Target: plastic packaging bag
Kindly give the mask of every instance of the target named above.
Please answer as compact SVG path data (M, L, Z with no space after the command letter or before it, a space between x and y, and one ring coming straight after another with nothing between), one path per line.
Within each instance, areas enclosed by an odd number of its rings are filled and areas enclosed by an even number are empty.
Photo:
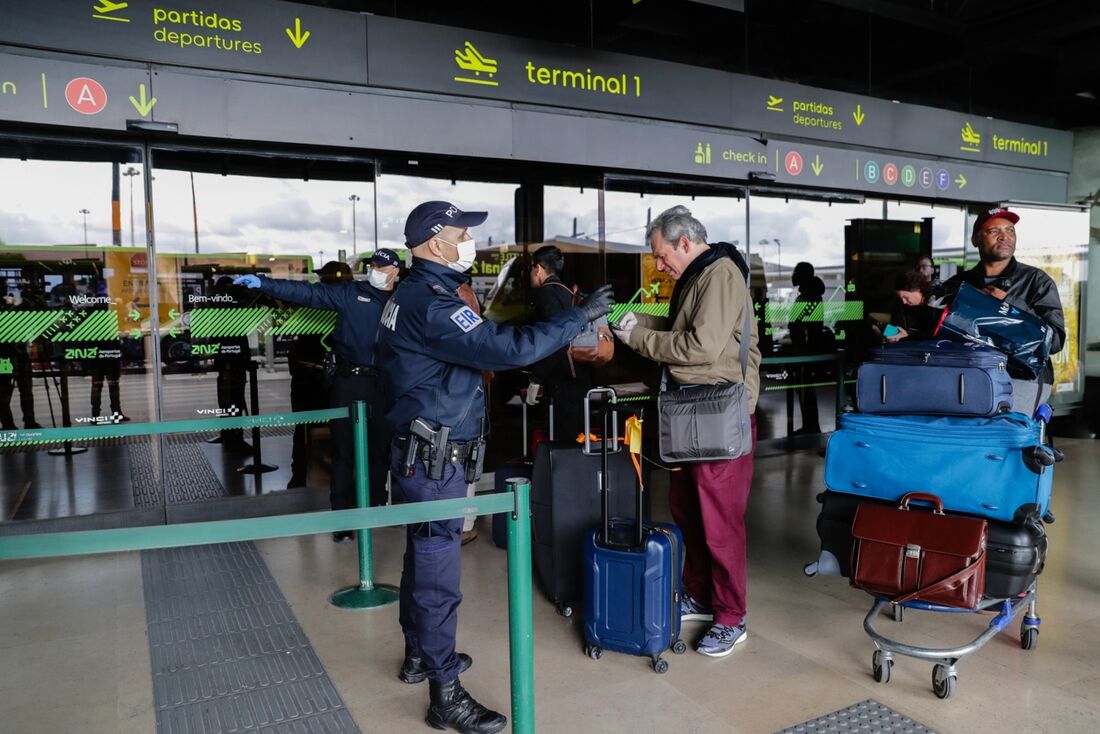
M935 334L956 340L974 342L995 348L1009 357L1009 371L1015 378L1036 379L1042 375L1049 354L1052 328L1038 317L973 287L963 283L950 306L946 309Z

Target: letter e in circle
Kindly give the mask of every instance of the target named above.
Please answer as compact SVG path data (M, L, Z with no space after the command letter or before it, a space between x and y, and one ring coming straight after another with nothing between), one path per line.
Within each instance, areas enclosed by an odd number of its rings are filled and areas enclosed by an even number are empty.
M107 95L103 86L94 79L83 77L72 79L65 87L65 96L68 103L75 111L85 115L92 115L97 114L105 109L107 102Z

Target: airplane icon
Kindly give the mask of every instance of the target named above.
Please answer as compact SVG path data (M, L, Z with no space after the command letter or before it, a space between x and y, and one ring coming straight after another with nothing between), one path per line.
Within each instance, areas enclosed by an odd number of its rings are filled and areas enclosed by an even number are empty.
M455 60L460 68L477 73L484 72L490 74L496 73L497 69L497 62L493 59L487 59L467 40L464 45L464 51L455 50Z
M961 137L964 144L960 149L976 152L980 152L979 147L981 143L981 134L974 130L968 121L961 130Z
M777 97L773 95L768 95L767 108L772 111L783 111L780 106L785 99L781 97Z

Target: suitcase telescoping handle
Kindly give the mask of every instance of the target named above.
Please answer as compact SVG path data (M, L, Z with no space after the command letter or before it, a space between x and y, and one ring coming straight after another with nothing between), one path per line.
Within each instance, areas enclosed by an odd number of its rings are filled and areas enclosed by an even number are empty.
M899 510L910 510L909 505L911 501L917 501L928 502L934 506L933 510L934 514L942 515L944 514L942 502L941 498L935 494L920 492L906 493L901 499L899 506Z
M594 397L603 395L606 407L605 414L609 409L613 419L611 423L613 446L613 451L618 451L619 438L616 406L617 402L617 393L612 387L590 389L586 394L584 401L584 453L590 455L597 453L591 443L591 406ZM604 422L604 431L599 438L606 448L608 424Z

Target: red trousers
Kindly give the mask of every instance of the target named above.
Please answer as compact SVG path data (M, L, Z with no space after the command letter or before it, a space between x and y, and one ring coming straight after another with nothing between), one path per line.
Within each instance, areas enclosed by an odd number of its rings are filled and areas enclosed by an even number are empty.
M746 591L747 587L745 513L752 479L754 460L751 452L737 459L708 462L684 463L671 473L670 506L673 519L683 534L685 547L685 565L683 573L683 590L699 603L714 608L716 624L739 625L746 613ZM756 444L756 419L754 414L751 419L754 449Z

